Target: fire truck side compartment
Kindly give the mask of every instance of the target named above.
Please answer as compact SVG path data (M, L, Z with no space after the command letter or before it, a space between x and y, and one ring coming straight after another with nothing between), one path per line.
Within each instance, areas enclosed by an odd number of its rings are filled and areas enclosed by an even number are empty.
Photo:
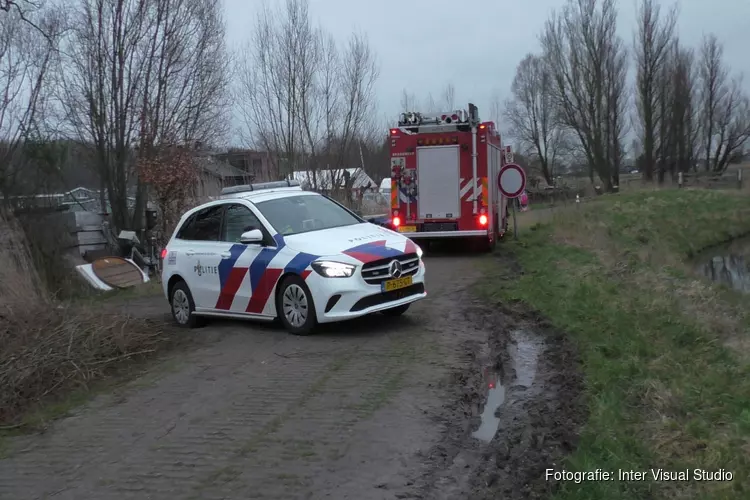
M429 219L454 218L460 216L459 171L459 146L428 146L417 148L418 214L419 219Z

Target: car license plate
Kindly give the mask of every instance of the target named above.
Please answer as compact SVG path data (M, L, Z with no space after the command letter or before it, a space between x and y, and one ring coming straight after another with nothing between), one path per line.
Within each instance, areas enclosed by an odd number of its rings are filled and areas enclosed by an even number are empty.
M388 292L405 288L412 285L412 276L407 276L409 277L400 278L386 281L382 283L382 292Z
M400 226L398 229L399 232L416 232L416 226Z

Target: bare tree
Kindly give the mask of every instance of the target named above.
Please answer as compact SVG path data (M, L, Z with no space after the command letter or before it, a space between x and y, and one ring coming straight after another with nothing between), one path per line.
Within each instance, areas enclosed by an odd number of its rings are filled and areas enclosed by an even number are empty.
M273 10L266 4L256 19L255 28L243 55L239 85L236 99L242 112L245 140L270 153L276 175L281 179L297 168L302 147L299 114L300 108L307 105L300 102L303 96L312 94L310 76L318 70L314 62L320 47L310 20L308 0L287 0L283 6Z
M334 157L333 163L339 173L347 166L347 158L351 158L354 147L358 149L360 140L370 133L376 122L375 84L379 75L379 69L375 56L366 37L355 33L350 37L341 59L340 73L342 77L339 90L342 100L335 119L337 124L336 131L337 147L332 150Z
M51 26L39 21L39 16L40 12L58 10L53 8L48 8L43 0L0 0L0 12L5 12L11 14L11 17L5 21L14 23L21 22L26 24L33 29L46 38L49 44L55 45L56 39L59 34L58 30L60 26L56 24Z
M56 55L56 43L46 43L60 32L60 20L51 13L38 12L38 17L30 18L34 23L34 28L28 23L19 22L22 14L14 10L10 10L5 18L0 19L0 97L0 194L9 197L18 186L19 178L23 164L22 150L27 140L38 135L44 124L41 117L48 102L49 69L53 66ZM47 32L44 39L38 26L42 26Z
M374 55L365 36L354 33L344 47L338 47L333 38L319 29L314 28L310 19L307 0L287 0L284 12L274 13L266 8L259 16L256 33L248 46L237 95L243 113L245 130L249 141L270 152L276 162L278 176L289 175L292 171L303 169L312 173L313 187L319 187L318 171L322 168L338 172L358 154L359 142L376 120L374 90L378 70ZM336 184L340 179L326 179Z
M659 112L661 116L658 132L655 136L656 152L659 158L658 181L663 183L667 170L674 179L678 171L688 171L695 163L696 144L700 130L697 112L694 80L696 81L693 60L693 54L691 50L682 47L676 38L672 44L658 79L661 92Z
M80 24L72 30L65 42L60 70L60 101L73 134L82 142L92 144L101 185L101 204L111 208L113 226L140 230L146 194L143 183L139 182L135 166L138 159L156 155L159 148L177 144L191 146L212 137L215 130L220 129L226 73L223 24L218 6L194 0L81 0L75 12ZM136 185L135 204L129 203L129 196Z
M621 151L623 101L625 97L623 81L619 81L627 67L623 61L625 49L621 39L616 35L617 15L615 0L570 0L560 14L553 15L546 25L541 38L544 56L552 76L553 102L561 123L574 133L586 158L592 183L596 173L606 190L611 190L616 183Z
M742 79L738 77L733 79L727 86L717 110L716 119L716 130L717 138L712 160L712 170L717 173L723 173L726 169L735 152L740 151L750 136L750 100L743 90Z
M554 168L563 134L563 130L557 122L552 99L552 78L543 58L529 53L519 64L511 88L513 98L506 102L505 115L508 123L512 128L512 137L519 141L522 147L522 151L526 151L532 162L538 163L541 174L549 185L553 184Z
M700 51L699 70L701 89L701 95L703 147L705 161L704 166L706 171L710 170L713 164L711 156L714 143L720 105L726 91L726 84L728 72L723 63L723 48L715 35L711 34L704 37Z
M417 100L415 95L413 93L409 93L406 89L403 89L402 94L400 101L400 105L402 112L406 112L415 111L416 103Z
M614 36L611 40L605 58L605 68L606 96L605 107L606 111L605 158L610 167L613 186L619 188L619 177L624 151L624 141L627 130L625 122L628 106L628 96L626 88L628 65L628 56L624 42L621 38ZM616 17L614 21L616 25Z
M494 122L498 128L504 130L503 123L503 117L505 109L499 93L496 89L492 94L490 101L489 111L488 115L490 120Z
M661 96L658 79L665 65L673 39L677 16L676 5L667 13L666 17L662 17L658 0L642 0L638 14L638 24L634 46L636 69L636 106L643 152L643 178L648 181L652 180L655 166L655 145L657 128L668 119L665 115L660 115L658 107L666 105L666 96Z
M432 114L439 112L439 107L436 102L431 92L427 96L424 104L421 111L425 113Z
M452 83L449 83L444 90L442 97L443 103L446 110L455 110L455 88Z

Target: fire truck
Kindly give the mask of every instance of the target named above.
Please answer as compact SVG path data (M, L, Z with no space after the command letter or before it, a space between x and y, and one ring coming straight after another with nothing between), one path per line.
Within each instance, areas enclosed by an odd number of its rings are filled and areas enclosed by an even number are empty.
M463 238L477 243L482 250L491 251L507 229L507 198L502 195L497 185L498 173L506 161L500 135L492 121L480 122L476 105L469 103L468 110L458 110L426 116L416 112L401 113L397 128L390 129L391 190L391 227L421 244L448 238Z

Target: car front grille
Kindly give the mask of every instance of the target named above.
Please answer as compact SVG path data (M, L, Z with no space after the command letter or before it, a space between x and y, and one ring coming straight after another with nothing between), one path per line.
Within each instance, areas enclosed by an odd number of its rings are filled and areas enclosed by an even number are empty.
M410 253L399 256L381 259L363 265L362 270L362 276L366 283L373 285L380 285L382 282L392 278L389 272L390 263L394 260L401 261L402 269L401 277L413 276L418 272L419 266L419 256L415 253Z

